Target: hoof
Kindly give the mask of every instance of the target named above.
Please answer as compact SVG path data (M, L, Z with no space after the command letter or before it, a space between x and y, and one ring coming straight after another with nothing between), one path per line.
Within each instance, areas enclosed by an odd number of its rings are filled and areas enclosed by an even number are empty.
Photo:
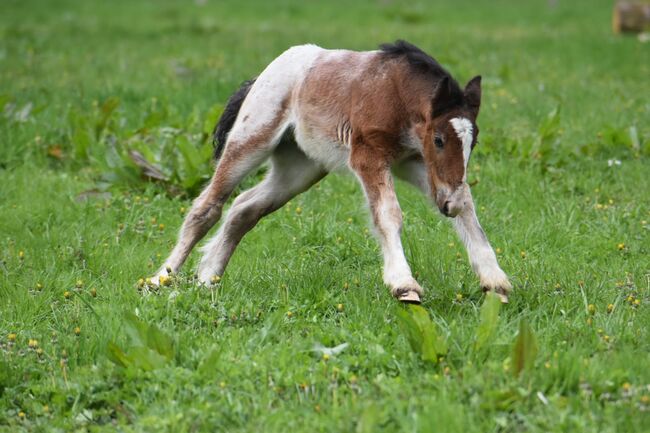
M492 290L488 289L484 289L485 294L486 293L492 293L496 295L500 300L502 304L508 304L509 302L508 296L508 292L505 290L497 288Z
M412 290L404 290L402 291L398 291L396 298L401 302L409 304L415 304L419 305L421 302L420 296L416 291Z

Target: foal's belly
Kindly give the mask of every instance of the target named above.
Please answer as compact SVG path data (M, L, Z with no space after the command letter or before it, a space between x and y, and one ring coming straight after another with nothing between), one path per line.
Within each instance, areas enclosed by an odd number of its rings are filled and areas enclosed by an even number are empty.
M309 132L306 128L296 125L294 131L295 139L300 149L311 159L323 167L328 171L333 171L347 166L349 155L349 147L341 143L335 141L327 137L320 137Z

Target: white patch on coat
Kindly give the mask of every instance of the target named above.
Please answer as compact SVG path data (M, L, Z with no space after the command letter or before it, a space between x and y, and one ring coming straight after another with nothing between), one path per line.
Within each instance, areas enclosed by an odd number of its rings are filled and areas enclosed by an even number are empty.
M472 124L469 120L465 118L460 117L451 119L450 122L458 136L462 144L463 148L463 154L465 169L468 163L471 150L471 146L473 138L473 129Z
M278 141L290 123L295 123L291 110L287 110L285 116L276 124L279 110L289 101L292 91L300 84L318 56L326 50L314 45L301 45L288 49L269 64L255 81L242 105L232 129L229 134L229 141L244 142L260 130L270 126L278 129L273 140ZM268 145L273 146L273 141Z

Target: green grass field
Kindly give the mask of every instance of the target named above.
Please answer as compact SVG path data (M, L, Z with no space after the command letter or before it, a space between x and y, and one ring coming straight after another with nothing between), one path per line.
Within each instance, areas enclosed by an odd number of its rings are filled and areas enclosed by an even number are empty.
M250 1L2 1L0 12L0 431L447 432L650 432L650 47L633 36L613 36L610 29L611 0L514 1L334 1L330 2ZM211 171L209 133L230 93L289 46L309 42L332 48L370 49L398 38L408 39L433 55L463 83L478 73L484 76L480 142L472 158L470 175L480 220L516 290L492 321L481 320L482 292L450 224L414 189L399 183L398 192L405 217L403 239L409 261L426 291L423 305L435 325L429 327L449 348L429 362L412 349L400 318L403 311L381 282L381 260L359 186L351 175L334 174L263 221L243 240L221 282L208 289L192 284L197 252L170 286L144 296L137 281L152 274L172 247L185 210ZM136 149L163 172L167 182L144 182L126 152ZM528 325L537 350L514 351L520 323ZM314 347L349 344L340 354L325 355ZM261 171L244 182L246 188L261 178ZM527 367L516 375L522 354Z

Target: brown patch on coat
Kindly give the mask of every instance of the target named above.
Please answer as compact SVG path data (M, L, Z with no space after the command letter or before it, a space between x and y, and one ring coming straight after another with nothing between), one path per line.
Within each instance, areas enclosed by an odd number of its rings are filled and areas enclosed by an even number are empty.
M298 95L299 112L305 116L305 124L312 125L330 140L350 145L352 151L350 164L353 169L366 164L358 155L365 154L368 161L380 160L389 166L414 152L406 147L401 139L411 131L415 133L422 144L422 152L429 176L430 189L434 198L439 187L452 189L461 184L465 169L461 143L449 121L453 116L460 115L468 117L466 113L460 113L458 108L437 117L433 117L437 88L429 76L414 73L412 66L401 57L387 58L377 53L352 53L332 59L325 57L316 61L315 66L306 78ZM442 151L433 145L435 133L444 134L447 145ZM347 137L351 137L350 143L346 143Z

